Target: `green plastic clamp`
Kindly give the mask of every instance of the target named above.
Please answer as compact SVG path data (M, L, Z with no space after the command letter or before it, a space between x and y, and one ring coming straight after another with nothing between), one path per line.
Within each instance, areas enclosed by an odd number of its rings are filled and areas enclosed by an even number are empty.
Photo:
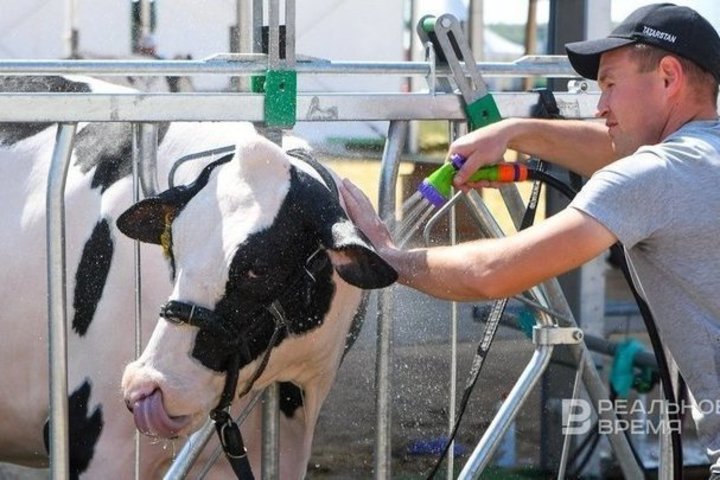
M265 124L270 127L289 128L293 127L296 121L297 103L297 73L293 70L267 70L265 77L265 100L264 104Z
M251 75L250 88L251 92L256 93L265 93L265 89L266 75Z
M502 118L496 103L492 95L488 94L465 106L465 113L468 120L470 130L473 131L479 128L483 127L501 120Z

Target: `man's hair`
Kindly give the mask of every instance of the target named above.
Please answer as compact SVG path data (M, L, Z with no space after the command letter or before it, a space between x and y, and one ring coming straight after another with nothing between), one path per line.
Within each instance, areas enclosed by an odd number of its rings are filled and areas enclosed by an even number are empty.
M717 106L718 94L718 84L713 75L692 61L657 47L646 44L636 43L630 47L631 57L638 66L641 72L646 72L656 69L664 56L671 56L678 60L688 78L688 83L693 86L696 93L696 100L701 102L710 101Z

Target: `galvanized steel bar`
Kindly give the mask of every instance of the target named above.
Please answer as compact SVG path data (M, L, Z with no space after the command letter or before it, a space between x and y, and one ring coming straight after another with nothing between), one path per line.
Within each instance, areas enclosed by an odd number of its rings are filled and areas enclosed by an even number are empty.
M212 121L243 121L262 122L264 118L264 98L262 94L242 93L196 93L162 94L155 93L109 94L0 93L0 122L78 122L82 121L109 122ZM297 122L309 121L432 120L464 120L460 96L453 94L401 93L369 93L306 94L300 93L297 98ZM599 96L593 93L568 93L555 95L561 113L568 118L593 118ZM502 117L528 117L538 98L538 93L504 93L493 94ZM337 110L337 115L329 116L324 112Z
M266 66L269 69L276 69L280 67L280 24L279 20L280 12L279 0L268 0L268 15L267 13L269 30L268 37L268 60Z
M157 158L158 136L158 128L157 124L151 123L141 123L137 126L138 130L137 140L138 172L139 180L142 193L145 198L154 196L158 193L159 189L157 174Z
M186 477L211 438L216 432L216 428L214 423L209 417L201 429L191 435L173 461L168 470L163 477L163 480L180 480ZM256 406L262 395L262 391L254 391L248 394L249 398L248 402L241 412L234 420L238 425L242 424ZM203 479L210 469L222 454L222 448L219 444L196 478Z
M516 416L520 408L531 392L550 362L553 346L544 346L536 349L530 361L506 399L501 406L487 430L459 474L458 479L478 478L488 463L512 421Z
M137 359L141 355L142 349L142 290L141 267L141 250L139 241L135 240L133 245L134 275L134 357L132 358ZM141 188L140 173L144 159L141 151L142 139L142 134L140 124L131 124L132 138L132 193L133 205L140 201L140 192ZM134 455L134 474L136 479L140 479L140 467L141 459L140 444L140 432L135 428L134 437L135 450Z
M279 387L276 382L267 387L262 395L262 424L263 428L262 443L262 455L261 478L264 480L275 480L279 479L279 394Z
M267 68L268 60L266 55L258 53L252 54L228 54L219 54L200 60L0 60L0 75L48 75L137 76L169 75L173 76L192 75L243 75L263 73ZM334 61L299 56L296 60L295 70L301 74L319 74L346 75L350 74L416 76L429 76L433 67L429 62L382 62ZM476 64L484 76L522 77L529 76L550 76L564 78L579 78L565 56L529 56L520 58L514 62L481 62ZM439 76L452 76L452 72L446 67L439 66L435 73Z
M458 302L451 302L451 324L450 341L451 347L450 358L451 356L450 368L448 408L448 436L451 434L456 422L457 410L456 406L457 402L458 356L458 346L459 342L458 329L459 319L458 306ZM460 137L468 132L467 122L450 122L448 128L449 134L449 138L451 142ZM454 204L450 214L450 243L453 245L457 243L457 212ZM447 480L452 480L454 477L454 441L449 450L447 461Z
M391 423L392 401L391 389L393 329L393 321L395 293L391 287L378 292L376 352L376 413L375 466L375 479L382 480L391 478ZM388 134L383 153L379 185L378 211L382 218L396 218L396 185L401 153L406 141L409 124L405 121L394 121L389 124Z
M285 42L286 46L285 53L285 63L288 69L295 69L296 65L296 60L295 43L296 37L295 33L296 5L295 0L285 0L285 25L286 29Z
M47 272L49 335L49 391L50 410L49 451L51 460L50 477L54 480L63 480L69 477L68 389L67 380L67 336L66 317L67 310L65 256L65 208L64 193L77 124L71 123L60 123L58 127L55 146L50 166L46 196L46 217Z

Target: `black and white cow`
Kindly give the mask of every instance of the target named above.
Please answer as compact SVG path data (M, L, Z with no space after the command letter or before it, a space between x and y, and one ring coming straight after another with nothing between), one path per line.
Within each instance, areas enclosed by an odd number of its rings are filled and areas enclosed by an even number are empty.
M258 135L250 123L173 123L159 127L158 176L165 180L177 158L235 143L235 154L184 163L175 173L175 187L131 206L131 130L127 124L80 124L66 186L66 233L67 251L71 470L74 478L132 478L134 424L150 437L143 440L141 478L159 478L178 447L156 440L186 436L198 428L218 402L232 360L239 369L238 391L244 389L269 350L269 361L251 387L258 389L274 382L281 382L281 478L303 477L319 410L333 381L365 289L387 286L397 278L394 271L376 255L345 215L327 172L315 163L294 157ZM0 124L0 178L4 199L0 217L0 301L0 361L5 367L0 377L0 460L39 467L47 464L48 385L45 220L45 189L56 128L50 124L4 124ZM0 78L0 91L117 91L117 87L79 77ZM133 362L133 242L117 229L148 244L142 246L144 339L150 339L141 357ZM259 416L253 415L242 426L254 471L259 472ZM180 322L185 307L200 313L187 315L204 321ZM160 304L166 304L156 322Z

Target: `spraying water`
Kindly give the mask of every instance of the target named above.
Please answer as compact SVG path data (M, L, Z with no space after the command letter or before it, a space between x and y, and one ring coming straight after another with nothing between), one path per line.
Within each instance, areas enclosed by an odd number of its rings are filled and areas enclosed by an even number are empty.
M404 203L401 209L401 220L390 230L396 243L399 248L403 248L414 234L420 230L430 216L435 210L435 206L429 201L418 191L409 197Z
M452 190L452 182L455 175L464 163L466 159L456 154L452 154L450 161L437 169L418 186L418 190L405 201L401 209L401 218L399 222L391 225L390 229L397 246L402 249L416 232L420 231L428 219L449 200ZM533 171L520 164L500 164L481 167L471 176L470 181L476 182L482 180L498 182L513 182L522 181L533 177Z

